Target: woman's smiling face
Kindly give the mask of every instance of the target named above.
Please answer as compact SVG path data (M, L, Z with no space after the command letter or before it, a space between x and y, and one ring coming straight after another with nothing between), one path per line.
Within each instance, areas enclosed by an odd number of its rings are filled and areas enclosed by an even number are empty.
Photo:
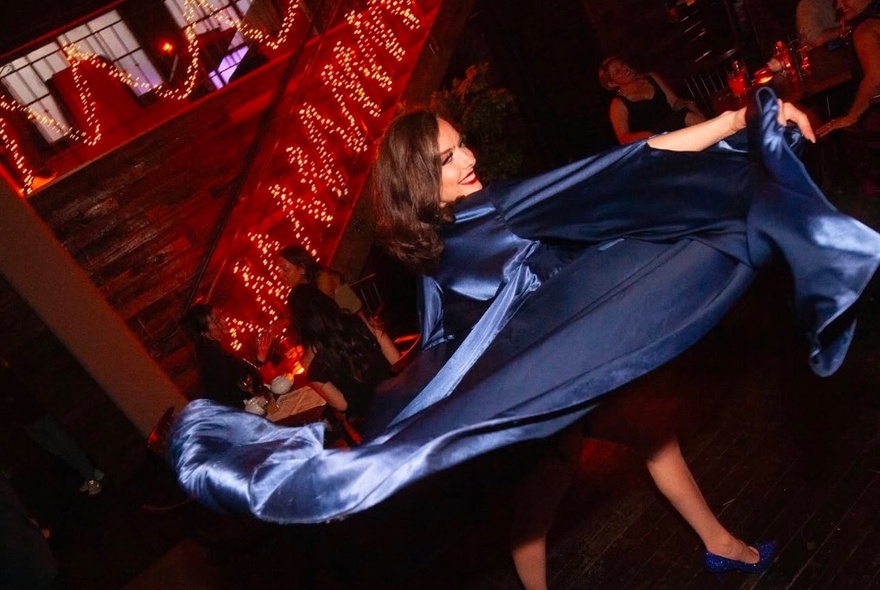
M483 188L474 171L476 159L472 151L464 144L462 136L457 132L453 126L443 119L438 119L438 156L441 165L440 202L442 207L448 205Z

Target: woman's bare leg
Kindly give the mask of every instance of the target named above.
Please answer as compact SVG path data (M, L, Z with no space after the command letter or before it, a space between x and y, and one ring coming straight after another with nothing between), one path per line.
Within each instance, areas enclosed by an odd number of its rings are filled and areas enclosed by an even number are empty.
M661 444L645 458L649 472L660 491L695 531L708 551L721 556L749 563L756 563L759 559L758 552L730 533L718 520L708 505L681 453L677 438L673 436Z
M515 493L515 510L511 533L511 551L517 574L526 590L546 590L546 539L557 510L569 486L578 463L582 442L581 425L577 423L558 434L549 442L542 458L532 471L519 483Z
M758 552L733 535L723 526L709 507L682 454L674 429L675 417L679 411L677 398L657 394L670 386L662 380L667 376L662 374L653 379L637 383L614 394L588 415L591 436L625 445L644 457L649 473L660 491L698 535L707 550L720 556L755 564L759 559Z

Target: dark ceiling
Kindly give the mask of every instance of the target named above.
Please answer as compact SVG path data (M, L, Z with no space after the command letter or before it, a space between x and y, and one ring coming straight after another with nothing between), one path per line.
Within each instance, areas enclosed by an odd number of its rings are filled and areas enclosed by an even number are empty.
M17 48L45 35L67 23L74 21L102 8L115 3L111 0L4 0L2 4L2 16L0 16L0 56L8 54Z

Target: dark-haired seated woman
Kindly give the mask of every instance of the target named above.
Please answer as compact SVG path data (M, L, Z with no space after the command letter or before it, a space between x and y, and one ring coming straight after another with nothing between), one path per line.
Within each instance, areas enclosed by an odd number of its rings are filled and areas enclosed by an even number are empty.
M320 265L307 249L299 245L290 245L281 249L278 253L277 261L278 269L284 281L293 289L302 284L313 284L320 291L332 299L340 309L360 318L378 341L386 358L393 364L400 358L400 353L379 319L365 314L363 303L354 291L345 282L340 272Z
M289 320L304 349L304 363L307 367L307 376L311 385L327 402L330 407L344 414L353 425L361 422L372 404L376 385L391 374L391 359L386 357L375 336L358 316L345 312L329 297L311 283L302 283L292 290L288 299Z
M199 303L190 307L180 321L185 333L194 346L199 375L207 398L214 400L225 405L241 409L244 401L250 393L241 387L250 379L251 389L258 387L261 382L257 369L224 347L223 341L227 333L225 320L213 305Z

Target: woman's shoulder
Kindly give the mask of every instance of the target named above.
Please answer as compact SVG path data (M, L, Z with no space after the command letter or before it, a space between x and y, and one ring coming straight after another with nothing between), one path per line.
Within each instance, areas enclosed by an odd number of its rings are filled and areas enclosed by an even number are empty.
M326 267L322 267L317 273L317 280L333 281L337 283L341 283L344 282L344 277L342 273L334 269Z
M333 298L336 289L344 282L342 274L330 268L322 268L316 273L315 283L318 289L325 294Z
M662 76L655 72L650 72L645 75L645 79L650 83L658 87L661 87L665 85L665 80Z
M880 36L880 14L876 14L868 17L853 29L853 41L857 46L862 43L867 43L876 42Z

